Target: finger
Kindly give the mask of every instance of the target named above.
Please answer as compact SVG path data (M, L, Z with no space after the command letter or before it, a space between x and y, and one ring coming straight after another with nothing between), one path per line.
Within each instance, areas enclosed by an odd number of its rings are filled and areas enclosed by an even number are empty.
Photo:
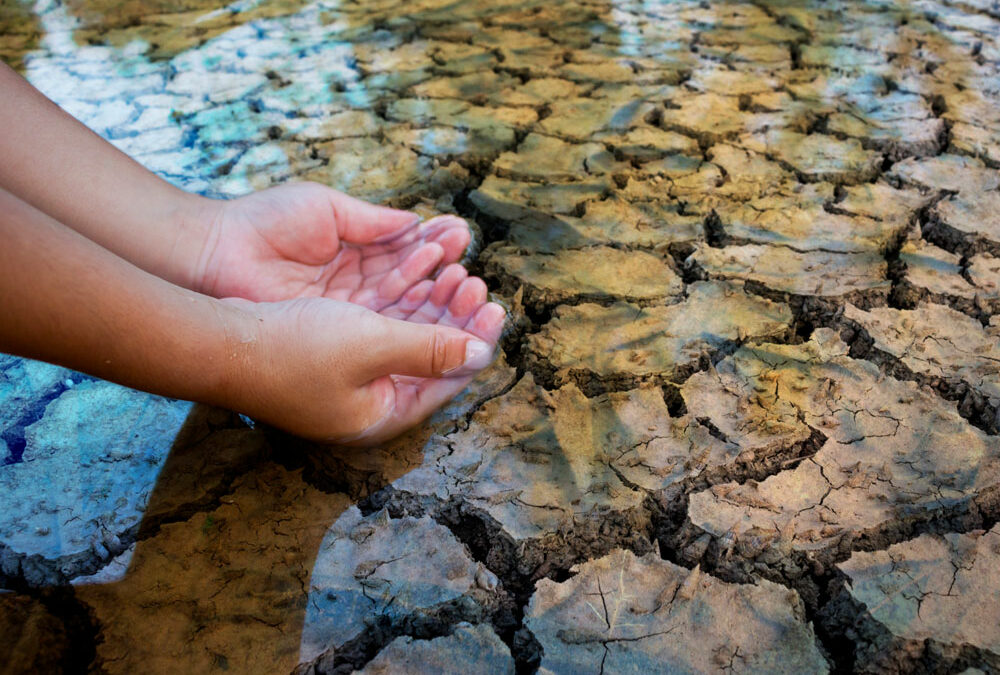
M457 320L464 322L486 301L488 292L485 282L477 277L469 277L463 281L456 291L448 306L448 313Z
M391 305L383 309L379 313L389 318L404 320L408 319L412 314L424 304L429 296L434 285L432 280L426 279L419 282L405 292L401 298Z
M450 301L461 282L467 278L468 274L467 270L460 265L456 264L451 264L444 268L437 278L436 283L429 300L436 305L443 307Z
M459 265L452 265L447 267L435 281L434 288L424 304L409 317L410 321L421 323L437 323L445 313L448 305L455 292L468 275L467 271Z
M506 310L499 304L492 302L488 302L478 309L472 317L470 321L465 324L464 330L490 344L495 344L501 336L507 317Z
M489 364L493 357L494 346L460 330L444 326L420 324L381 317L379 339L372 341L371 349L366 358L365 375L372 380L390 374L427 377L457 376L477 371Z
M428 244L415 251L396 268L389 272L378 286L378 296L384 306L394 302L415 284L425 279L439 264L444 254L444 250L436 244Z
M375 205L355 198L335 190L330 190L330 201L338 233L342 241L358 244L365 244L394 235L420 222L420 217L411 212Z
M444 259L445 263L450 263L458 261L463 256L471 241L471 233L468 229L462 228L450 228L431 240L441 246L445 252Z

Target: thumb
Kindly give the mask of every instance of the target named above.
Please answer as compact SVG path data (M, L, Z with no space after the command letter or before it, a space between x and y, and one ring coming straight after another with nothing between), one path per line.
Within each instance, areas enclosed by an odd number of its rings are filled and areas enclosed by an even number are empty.
M332 189L331 202L339 237L342 241L358 244L370 243L416 224L421 218L412 212L377 205L358 199Z
M445 376L450 377L469 375L486 367L494 358L494 346L464 331L454 328L430 324L420 324L382 317L384 323L382 335L378 345L374 345L370 361L369 376L375 378L389 374L436 378Z

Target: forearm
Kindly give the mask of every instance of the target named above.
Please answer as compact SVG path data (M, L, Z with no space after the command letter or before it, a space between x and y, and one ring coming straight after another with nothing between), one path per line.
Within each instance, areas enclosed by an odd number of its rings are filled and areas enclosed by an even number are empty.
M196 287L199 262L215 201L191 195L160 179L67 114L5 65L0 63L0 172L0 187L97 243L151 273L188 288Z
M244 312L218 300L177 287L130 264L6 192L0 191L0 315L0 351L52 362L139 389L173 397L228 405L232 387L231 372L246 371L243 363L234 369L233 360L243 357L240 345L248 324Z

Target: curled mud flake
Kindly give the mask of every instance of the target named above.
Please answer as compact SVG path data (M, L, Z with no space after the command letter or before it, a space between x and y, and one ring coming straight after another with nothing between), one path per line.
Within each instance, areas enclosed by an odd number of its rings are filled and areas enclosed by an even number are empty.
M1000 258L984 253L974 256L968 263L968 277L976 287L977 297L991 303L1000 302Z
M601 662L608 673L637 668L654 670L666 663L694 672L714 671L734 660L743 668L772 672L827 672L829 667L817 648L812 626L804 621L801 601L794 592L765 580L751 586L727 583L695 570L688 570L649 554L639 558L629 551L615 550L605 557L573 567L574 576L563 583L541 580L526 610L525 623L543 646L541 668L547 672L582 672Z
M843 198L836 201L834 208L844 213L866 217L892 224L901 225L909 224L917 218L918 212L932 201L932 196L913 188L896 188L882 181L844 187Z
M515 675L515 664L508 648L488 624L473 625L464 622L456 625L453 632L449 635L426 640L420 640L405 636L396 638L361 670L357 672L361 675L390 675L403 672L411 673L422 672L443 675L463 675L480 670L485 664L489 664L490 671L503 675Z
M891 668L906 670L934 667L952 669L971 663L990 670L1000 668L1000 624L994 615L1000 599L1000 526L989 531L964 534L924 535L877 552L857 552L837 567L844 577L839 595L825 612L824 620L839 627L847 627L860 638L855 645L855 657L862 671L869 672Z
M703 216L683 213L679 205L668 201L652 200L637 201L628 199L617 192L606 199L588 201L583 207L585 212L574 224L580 236L579 241L594 244L615 244L653 248L661 248L676 244L685 244L703 239Z
M917 291L915 295L927 294L971 300L977 296L977 289L963 277L960 256L921 240L907 240L900 251L899 259L905 266L905 281Z
M673 305L642 308L619 302L607 307L590 304L558 307L553 318L539 333L529 337L527 347L530 358L552 371L557 382L579 379L584 382L640 381L648 380L665 382L682 379L694 371L705 367L711 354L723 346L748 337L762 338L783 335L788 329L792 314L786 305L747 295L741 285L722 282L698 282L689 286L687 299Z
M819 193L810 199L801 201L774 196L761 198L744 203L732 202L718 204L715 209L724 233L733 239L755 243L780 245L802 251L819 250L842 253L878 253L887 249L908 227L908 222L885 222L862 216L854 216L828 211L824 205L825 198Z
M512 247L493 246L484 253L487 272L499 278L504 287L512 289L524 285L526 289L526 301L535 305L545 305L580 302L586 300L601 301L620 299L644 303L663 302L680 295L684 290L683 282L662 257L641 251L627 251L601 246L578 250L557 251L554 255L525 254Z
M325 659L335 659L338 652L370 627L383 624L390 634L401 632L406 621L447 622L443 615L457 612L460 618L479 621L496 601L496 579L471 560L466 549L451 532L428 517L380 518L379 512L364 518L353 505L331 526L323 540L310 577L300 657L306 663L325 653ZM354 533L362 528L367 534L359 543ZM471 598L473 603L457 602L462 598Z
M572 144L546 135L530 134L518 147L516 152L510 152L500 155L493 165L497 175L517 180L542 182L557 181L573 181L586 174L599 175L612 173L615 167L615 160L603 145L595 143Z
M1000 403L1000 340L988 333L978 321L943 305L920 303L915 310L897 310L890 308L874 308L867 312L847 304L844 317L860 324L874 341L874 346L900 360L911 371L937 379L962 381L987 400L994 411Z
M509 393L488 402L474 415L467 430L441 437L441 448L432 451L431 460L393 483L397 491L444 500L459 496L489 514L516 541L528 540L546 535L570 532L601 512L615 520L635 522L637 527L648 517L643 508L643 494L627 487L609 463L633 447L648 443L657 433L646 428L667 429L670 420L660 390L652 388L588 399L572 384L549 394L535 384L528 374Z
M776 162L768 159L763 155L731 144L717 144L708 149L706 155L711 162L719 167L725 172L726 180L719 188L716 194L737 201L753 199L773 191L784 185L795 181L794 175Z
M886 276L887 266L883 256L876 253L832 253L824 251L799 251L781 246L746 245L715 248L702 245L698 247L689 260L697 264L710 278L739 279L756 282L778 292L804 296L836 297L858 292L887 291L890 283Z
M23 443L19 461L0 467L0 491L9 498L0 513L0 578L8 577L33 586L61 583L77 575L93 573L126 548L136 536L156 480L191 409L191 403L171 401L101 381L86 381L75 384L66 371L72 387L66 388L61 379L45 387L46 374L57 375L61 369L28 365L26 369L39 373L38 390L27 387L11 402L13 410L36 408L30 419L22 415L16 438ZM182 505L188 497L194 502L217 487L223 475L205 475L204 485L182 481L173 497ZM253 456L259 448L233 449ZM157 511L169 511L169 505L153 504ZM48 486L43 496L37 493L39 486ZM123 426L133 431L122 435Z
M913 384L882 376L870 362L851 359L824 328L805 345L760 345L742 348L719 364L716 379L705 373L690 379L683 389L690 410L702 400L729 400L729 410L744 408L737 418L723 408L711 419L736 444L763 440L745 430L743 418L769 418L793 428L806 425L826 436L826 441L812 457L761 482L727 486L724 494L711 489L691 495L689 517L696 527L720 539L730 531L737 542L757 530L774 530L780 540L793 530L792 550L836 556L842 541L888 535L902 523L969 515L1000 481L1000 452L993 440L960 417L954 405ZM761 560L771 560L777 549L763 550ZM759 384L764 392L752 395Z
M738 141L740 145L773 158L789 167L808 181L826 181L838 184L854 184L868 182L877 176L882 160L881 154L864 149L857 139L839 140L831 136L816 134L805 135L794 131L782 130L773 130L760 133L741 136Z
M850 101L850 112L837 112L828 117L827 130L831 133L859 139L865 147L878 149L889 154L891 158L898 159L909 156L924 157L938 154L941 150L941 141L945 127L944 121L935 117L925 98L917 94L894 91L878 97L862 96Z
M654 107L654 103L637 100L628 100L581 98L566 100L554 100L550 106L550 115L539 123L538 128L541 132L564 138L579 140L592 140L599 132L612 133L624 133L641 124L643 119ZM674 139L661 133L649 139L661 141Z
M965 200L968 209L971 205L971 200L977 199L1000 187L1000 171L986 167L981 161L968 157L956 155L942 155L935 157L918 159L912 157L894 164L888 176L903 183L933 190L945 190L951 192L966 193L970 199Z
M958 194L937 203L933 210L933 214L940 223L957 232L960 237L985 240L994 251L1000 244L1000 192L995 191L995 185L993 191L979 192L969 188ZM982 169L994 173L998 184L1000 184L1000 171ZM948 236L946 231L940 236Z

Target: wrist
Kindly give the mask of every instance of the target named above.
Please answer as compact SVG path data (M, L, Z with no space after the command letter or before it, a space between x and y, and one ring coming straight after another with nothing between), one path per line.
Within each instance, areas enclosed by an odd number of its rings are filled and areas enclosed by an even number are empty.
M165 267L171 271L172 281L190 290L211 295L206 289L206 273L210 259L219 239L219 224L221 213L226 201L182 192L173 201L166 217L166 225L174 234L173 244L169 251Z
M214 327L210 362L214 365L205 381L205 390L202 395L204 402L252 415L260 407L255 393L261 390L261 377L266 369L262 367L263 355L261 336L261 322L254 303L247 301L231 301L201 296L211 309Z

